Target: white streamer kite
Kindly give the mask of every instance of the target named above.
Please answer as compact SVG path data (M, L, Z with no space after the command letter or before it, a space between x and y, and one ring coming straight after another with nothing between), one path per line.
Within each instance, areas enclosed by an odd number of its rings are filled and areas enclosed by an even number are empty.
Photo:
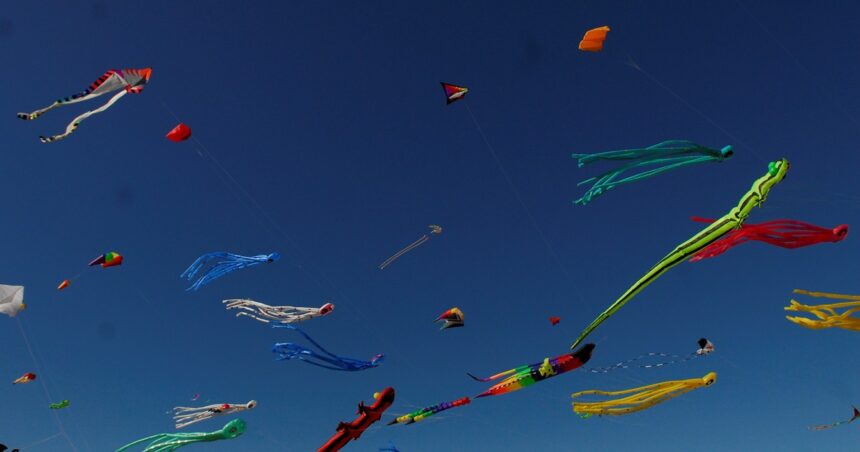
M199 407L174 407L174 414L175 428L178 429L222 415L232 414L251 409L255 407L257 403L254 399L245 404L216 404Z
M332 312L335 306L331 303L326 303L319 308L287 306L271 306L249 299L230 299L222 301L227 305L226 310L239 309L235 317L247 316L263 323L268 323L275 322L281 324L288 324L296 322L300 322L327 315Z
M399 251L387 259L378 266L379 270L383 270L397 259L430 239L430 235L424 234L417 240ZM430 234L437 235L442 234L442 227L438 225L429 225L428 227L431 229Z

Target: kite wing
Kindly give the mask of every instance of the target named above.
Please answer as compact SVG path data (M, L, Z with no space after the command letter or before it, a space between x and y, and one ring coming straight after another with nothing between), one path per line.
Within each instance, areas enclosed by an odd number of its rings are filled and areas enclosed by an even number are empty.
M610 30L610 26L601 26L587 31L579 44L579 50L591 52L600 52L603 48L603 44Z
M4 285L0 284L0 313L7 315L11 317L15 317L17 313L24 309L27 306L23 303L24 297L24 287L22 286Z

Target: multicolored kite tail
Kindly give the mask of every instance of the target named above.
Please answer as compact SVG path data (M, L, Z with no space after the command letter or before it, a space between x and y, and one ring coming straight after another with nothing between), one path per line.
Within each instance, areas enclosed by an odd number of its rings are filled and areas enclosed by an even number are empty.
M399 424L411 424L415 422L418 422L439 412L453 408L469 404L471 401L468 397L464 397L450 402L445 402L418 410L412 412L398 417L388 423L388 425Z
M693 237L679 245L636 282L588 326L583 331L572 345L571 349L575 348L581 342L596 328L616 312L646 287L670 269L688 259L693 255L731 231L741 226L754 207L761 205L766 199L771 189L784 178L790 166L788 160L782 159L770 163L766 174L755 181L752 187L728 213L709 225Z
M640 411L674 398L696 389L712 385L716 381L717 373L711 372L703 377L684 380L668 381L640 387L617 391L588 390L570 394L573 399L586 395L603 395L610 396L632 394L625 397L598 402L573 402L573 411L585 419L594 415L622 415Z
M711 149L686 140L669 140L644 148L627 149L591 154L571 154L572 157L578 160L578 166L582 167L590 163L601 160L633 160L631 162L597 176L582 181L576 185L593 184L583 196L573 203L582 206L616 186L648 178L667 171L694 164L709 162L721 162L731 157L733 153L732 146L726 146L720 150ZM621 179L616 179L624 172L650 165L660 165L655 168L638 173Z
M830 424L824 425L809 426L808 429L814 431L819 431L828 429L836 427L842 425L850 423L859 418L860 418L860 412L857 408L852 406L853 410L853 416L849 419L836 422Z
M852 300L847 302L817 305L812 306L801 304L792 299L789 306L783 309L789 311L810 313L820 320L817 320L794 316L786 316L787 320L809 329L840 328L860 332L860 318L850 316L855 313L860 312L860 296L818 292L812 292L795 288L794 293L803 294L814 297L820 297L833 299ZM848 308L840 314L835 310Z
M158 434L143 438L123 446L114 452L121 452L143 443L150 442L142 452L171 452L183 446L194 443L203 442L209 442L227 439L233 439L243 434L246 429L246 423L241 419L234 419L228 423L220 430L208 433L166 433Z

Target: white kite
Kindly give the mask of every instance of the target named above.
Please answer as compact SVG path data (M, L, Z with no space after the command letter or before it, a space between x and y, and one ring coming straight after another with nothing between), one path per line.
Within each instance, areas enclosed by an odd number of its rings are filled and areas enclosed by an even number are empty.
M25 308L27 306L23 303L24 293L24 286L0 285L0 313L7 315L11 317L15 317L17 313Z
M174 407L174 413L175 429L181 429L190 425L210 419L221 415L232 414L251 409L255 407L257 403L254 399L245 404L216 404L200 407Z
M319 308L287 306L270 306L253 300L245 299L229 299L222 302L227 304L226 309L237 309L242 310L236 314L236 317L247 316L263 323L269 323L274 322L282 324L288 324L296 322L300 322L319 317L324 316L332 312L335 306L331 303L326 303Z

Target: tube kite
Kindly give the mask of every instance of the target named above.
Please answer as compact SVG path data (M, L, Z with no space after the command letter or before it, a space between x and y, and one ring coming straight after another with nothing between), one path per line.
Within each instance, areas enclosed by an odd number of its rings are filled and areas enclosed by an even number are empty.
M0 284L0 314L4 314L10 317L14 317L22 310L26 308L24 302L24 287L22 286L4 285Z
M68 125L64 133L51 136L39 136L42 143L50 143L65 138L75 131L81 122L93 115L100 113L108 109L124 95L130 93L137 94L141 92L150 79L152 72L151 68L139 69L109 70L82 92L57 100L49 106L30 113L17 113L18 118L25 120L34 120L46 112L60 106L89 100L111 92L121 90L106 103L98 108L84 113L76 117Z
M706 227L691 238L679 245L671 252L658 262L642 277L637 281L588 326L582 332L570 348L573 349L596 328L654 281L670 269L683 262L726 234L740 227L749 215L754 207L759 206L766 200L770 190L784 178L789 168L789 162L784 158L770 163L766 174L755 181L752 187L728 213Z
M50 409L54 409L54 410L66 408L66 407L70 406L70 401L68 400L64 400L58 403L51 403L49 406Z
M336 429L336 433L324 444L319 448L317 452L335 452L341 449L352 440L357 440L366 429L376 422L380 420L382 415L393 403L395 399L395 389L388 387L378 393L374 394L374 403L370 406L366 406L363 401L359 403L357 412L358 417L351 422L340 422Z
M695 254L689 261L693 262L717 256L737 245L750 241L759 241L784 248L793 249L828 242L841 242L848 234L848 225L843 224L830 229L799 221L782 219L758 224L744 224L741 228L731 231L722 238ZM714 220L697 217L693 217L693 221L708 223L712 223Z
M23 375L15 380L14 380L12 384L24 384L29 383L35 380L36 380L37 377L35 373L30 373L28 372Z
M719 150L710 149L687 140L672 140L659 143L646 148L627 149L591 154L570 154L573 158L577 159L579 168L597 161L630 161L621 166L594 177L579 182L577 186L593 183L583 196L575 201L574 204L584 205L609 190L621 185L648 178L671 170L690 165L708 162L722 162L733 155L732 146L726 146ZM618 178L625 172L631 170L638 170L645 167L651 168L623 178Z
M377 367L384 361L384 354L377 354L368 361L338 356L328 351L321 346L302 330L291 324L285 325L272 325L276 328L286 328L295 330L303 336L321 352L316 352L305 347L294 343L277 343L272 347L272 352L278 354L278 360L285 360L298 359L306 363L332 370L347 371L359 371Z
M224 252L213 252L201 256L197 259L182 273L180 277L194 282L186 291L196 291L201 287L222 276L234 271L258 265L264 263L269 263L274 262L280 259L280 253L272 253L267 255L245 256Z
M551 359L546 357L542 362L518 367L486 378L478 378L471 374L466 374L477 381L486 382L495 380L502 377L507 377L474 398L499 395L519 390L540 381L578 368L590 360L595 344L586 344L576 352L562 355Z
M246 423L241 419L234 419L226 424L223 428L217 431L208 433L166 433L158 434L143 438L118 448L116 452L121 452L129 449L135 446L148 442L148 444L142 452L171 452L183 446L194 443L207 442L236 438L242 435L246 429Z
M709 386L716 381L717 373L711 372L703 377L684 380L668 381L630 389L617 391L588 390L574 393L570 396L575 399L584 395L603 395L608 396L627 395L624 397L598 402L573 402L573 411L585 419L594 415L605 416L615 416L628 414L646 409L699 388Z
M659 368L675 364L683 363L709 354L714 351L714 345L704 337L698 340L699 349L684 356L680 355L652 352L624 361L619 362L611 366L583 369L591 373L606 373L620 369L627 369L631 367L635 367L646 369L655 368ZM661 362L636 365L634 366L633 363L643 360L656 358L670 358Z
M468 92L468 88L455 85L443 82L440 82L442 86L446 96L447 104L450 104L458 100L463 99Z
M578 47L580 51L599 52L603 49L603 44L609 31L611 31L609 26L603 26L591 29L586 32Z
M442 323L440 330L451 328L462 327L464 326L464 314L459 308L455 307L445 311L434 321L438 323Z
M792 299L789 305L783 310L797 312L806 312L818 318L818 320L795 316L786 316L787 320L804 327L811 329L840 328L860 332L860 318L850 316L855 313L860 312L860 296L808 291L795 288L794 293L803 294L814 297L820 297L832 299L851 300L839 303L816 305L803 305ZM847 308L841 313L837 313L837 309Z
M399 424L411 424L415 422L418 422L439 412L453 408L469 404L471 401L468 397L464 397L450 402L445 402L418 410L404 415L400 416L388 423L388 425Z
M186 124L180 123L167 134L166 137L169 140L173 142L179 142L184 141L190 138L192 133L191 129Z
M258 404L254 399L244 404L214 404L202 407L174 407L174 420L176 429L181 429L190 425L210 419L217 416L233 414L252 409Z
M236 317L246 316L263 323L269 323L274 322L282 324L287 324L296 322L300 322L327 315L333 311L335 305L331 303L326 303L319 308L286 306L270 306L253 300L245 299L230 299L222 301L227 305L226 310L236 309L238 310Z
M425 234L417 240L399 251L387 259L377 267L381 270L384 269L397 259L417 247L426 242L430 239L430 235ZM442 233L442 227L437 225L429 225L431 235L438 235Z
M860 412L857 408L852 406L853 410L853 416L849 419L836 422L827 425L823 425L809 426L808 429L814 431L819 431L828 429L836 427L841 425L850 423L859 418L860 418Z

